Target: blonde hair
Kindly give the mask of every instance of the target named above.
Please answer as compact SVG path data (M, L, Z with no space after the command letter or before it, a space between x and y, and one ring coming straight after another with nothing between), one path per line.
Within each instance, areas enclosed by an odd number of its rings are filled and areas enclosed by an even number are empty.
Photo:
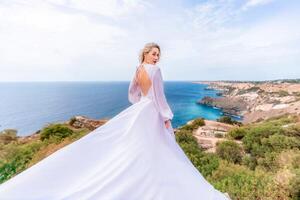
M159 61L161 56L161 51L159 45L153 42L145 44L144 48L142 49L140 53L139 58L140 63L143 63L145 58L145 54L149 53L152 49L153 48L158 48L159 52Z

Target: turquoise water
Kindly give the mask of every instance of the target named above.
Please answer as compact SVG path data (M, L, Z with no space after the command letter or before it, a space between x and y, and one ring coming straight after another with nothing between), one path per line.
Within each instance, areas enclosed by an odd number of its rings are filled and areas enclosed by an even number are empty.
M49 123L51 123L68 120L75 115L83 115L92 118L100 119L101 118L111 118L126 108L131 105L127 98L127 94L129 82L123 81L117 82L117 81L112 82L32 82L0 83L0 91L1 95L0 102L0 130L11 128L17 129L20 136L30 135ZM175 128L184 124L191 119L198 117L203 117L207 119L217 119L222 114L220 110L205 106L196 104L196 101L205 96L216 97L217 90L203 90L208 85L179 81L165 81L165 91L167 99L174 114L172 125Z

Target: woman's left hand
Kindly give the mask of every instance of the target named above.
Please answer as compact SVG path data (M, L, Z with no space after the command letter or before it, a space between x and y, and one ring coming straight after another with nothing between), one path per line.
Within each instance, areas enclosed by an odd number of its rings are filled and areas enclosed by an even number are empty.
M170 128L171 122L172 121L168 120L166 122L165 120L165 125L167 129Z

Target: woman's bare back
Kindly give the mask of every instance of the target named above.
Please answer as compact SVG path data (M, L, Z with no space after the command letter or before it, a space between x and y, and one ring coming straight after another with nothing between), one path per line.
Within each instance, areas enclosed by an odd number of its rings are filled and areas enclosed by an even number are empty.
M138 67L136 75L137 75L136 80L141 89L141 93L142 91L143 96L147 96L148 93L150 88L151 88L152 84L152 82L144 66L142 65Z

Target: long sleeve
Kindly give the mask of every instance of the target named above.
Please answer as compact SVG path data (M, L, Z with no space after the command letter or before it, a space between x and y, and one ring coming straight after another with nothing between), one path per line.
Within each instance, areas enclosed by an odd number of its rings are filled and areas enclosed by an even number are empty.
M174 116L172 110L171 111L169 104L168 106L167 100L165 96L164 89L164 85L162 75L160 68L158 68L155 72L153 79L153 83L154 95L155 103L161 115L165 122L166 121L170 119L171 121L173 117Z
M128 93L128 98L129 102L131 102L133 104L139 101L141 97L141 90L136 81L135 80L136 74L135 72L134 76L131 81L129 86Z

